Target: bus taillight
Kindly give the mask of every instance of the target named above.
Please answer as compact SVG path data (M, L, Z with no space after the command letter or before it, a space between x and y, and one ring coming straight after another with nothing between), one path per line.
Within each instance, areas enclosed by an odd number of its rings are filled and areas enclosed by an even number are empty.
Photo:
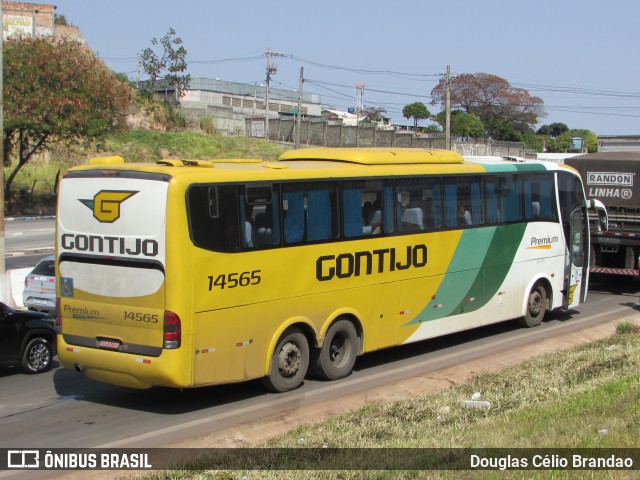
M181 322L179 317L176 313L169 311L165 311L164 316L164 337L163 348L168 349L176 349L180 347L181 343Z

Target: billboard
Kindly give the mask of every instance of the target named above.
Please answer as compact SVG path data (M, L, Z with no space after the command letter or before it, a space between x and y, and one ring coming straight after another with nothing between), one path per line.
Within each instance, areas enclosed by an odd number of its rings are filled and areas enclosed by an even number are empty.
M3 15L3 39L5 40L11 36L17 34L27 36L34 36L34 20L32 16Z

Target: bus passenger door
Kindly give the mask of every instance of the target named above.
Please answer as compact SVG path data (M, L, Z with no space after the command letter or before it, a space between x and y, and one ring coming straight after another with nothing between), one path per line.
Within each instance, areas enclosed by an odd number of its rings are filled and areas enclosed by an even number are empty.
M565 275L563 308L571 308L586 300L588 281L589 255L590 248L587 215L584 208L580 207L573 210L571 214L569 233L565 262Z

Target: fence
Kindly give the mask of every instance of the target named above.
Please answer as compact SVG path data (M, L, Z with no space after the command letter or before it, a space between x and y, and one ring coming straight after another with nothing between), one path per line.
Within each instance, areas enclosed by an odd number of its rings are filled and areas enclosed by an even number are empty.
M444 133L434 133L426 134L388 129L381 129L373 125L345 126L341 124L332 123L324 120L302 120L300 128L300 146L349 147L425 148L436 148L445 149L446 141ZM525 144L518 142L511 142L495 141L491 139L481 140L464 140L452 139L452 149L464 155L488 155L525 157ZM295 119L284 117L269 119L269 140L285 143L295 143ZM264 118L246 118L245 123L246 136L264 138L265 134Z

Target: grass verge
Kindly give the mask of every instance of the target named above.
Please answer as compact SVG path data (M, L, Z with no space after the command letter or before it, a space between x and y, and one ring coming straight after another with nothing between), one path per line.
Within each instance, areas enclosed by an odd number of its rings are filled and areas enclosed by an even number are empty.
M624 328L609 338L567 350L531 359L518 366L497 373L477 375L468 383L450 388L432 395L388 403L375 403L319 424L299 427L263 445L269 448L383 448L388 449L409 448L633 448L640 445L640 333L637 328ZM206 470L206 461L201 460L185 469L143 476L147 479L193 479L216 478L230 479L365 478L525 478L582 478L637 478L637 471L486 471L269 471L265 470L235 471ZM463 402L473 398L490 403L489 408L468 408Z
M55 206L56 179L64 172L73 166L87 163L89 159L93 157L117 155L132 163L155 162L163 158L207 159L228 158L257 158L268 161L274 161L286 149L277 145L263 140L234 136L186 131L166 132L135 129L110 136L98 145L86 146L70 146L56 145L46 152L33 159L20 170L11 187L11 200L7 206L7 214L32 214L52 213ZM5 168L5 180L11 174L14 165Z

